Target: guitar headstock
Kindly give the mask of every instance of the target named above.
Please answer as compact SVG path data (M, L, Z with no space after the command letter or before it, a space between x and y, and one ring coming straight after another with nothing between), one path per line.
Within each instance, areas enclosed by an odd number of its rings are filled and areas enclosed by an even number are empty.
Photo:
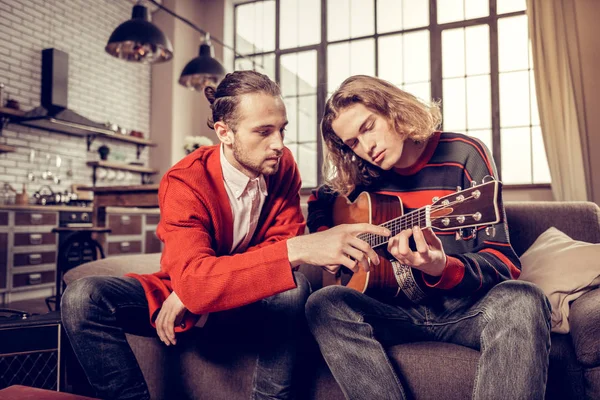
M501 221L501 216L499 204L499 194L501 187L501 182L493 180L443 197L433 203L430 209L430 219L432 227L439 230L453 230L461 228L471 227L484 225L495 224Z

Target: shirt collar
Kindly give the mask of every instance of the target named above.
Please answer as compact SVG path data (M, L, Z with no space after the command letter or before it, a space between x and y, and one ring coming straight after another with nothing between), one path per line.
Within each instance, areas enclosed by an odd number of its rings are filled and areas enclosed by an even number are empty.
M259 189L264 196L268 195L267 187L265 179L262 174L256 178L251 180L250 178L233 166L227 159L224 154L223 147L223 143L220 147L220 158L224 180L234 194L237 199L239 199L245 191L250 182L258 179L258 185Z

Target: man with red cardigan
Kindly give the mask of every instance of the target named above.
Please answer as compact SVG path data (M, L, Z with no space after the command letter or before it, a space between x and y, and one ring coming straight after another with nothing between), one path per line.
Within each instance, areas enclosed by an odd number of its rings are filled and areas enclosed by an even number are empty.
M114 399L150 399L148 388L135 357L128 344L119 315L129 313L146 314L164 345L176 345L176 333L212 322L207 314L243 307L244 313L261 325L262 339L253 380L252 399L286 399L292 397L291 384L299 333L304 322L304 305L310 293L309 281L294 267L307 264L333 269L342 264L351 269L368 268L368 260L380 260L368 244L355 236L359 233L389 235L387 229L367 224L342 225L324 232L301 236L305 229L299 194L301 182L297 166L290 151L282 145L287 121L285 106L278 85L265 76L252 71L238 71L227 75L217 88L206 88L205 94L211 105L212 119L208 121L220 140L220 145L202 147L178 162L163 177L159 188L160 222L156 232L164 244L160 272L148 275L129 275L125 277L86 277L70 284L62 298L63 324L75 352L98 397Z

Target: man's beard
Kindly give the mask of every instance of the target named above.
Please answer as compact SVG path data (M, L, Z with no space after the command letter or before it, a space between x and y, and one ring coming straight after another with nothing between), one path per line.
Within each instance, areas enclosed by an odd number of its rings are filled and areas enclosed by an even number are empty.
M245 151L239 144L240 143L234 140L232 147L233 155L236 160L242 167L256 175L261 175L261 174L266 176L275 174L278 170L279 166L279 162L272 167L266 167L261 163L255 162L249 159Z

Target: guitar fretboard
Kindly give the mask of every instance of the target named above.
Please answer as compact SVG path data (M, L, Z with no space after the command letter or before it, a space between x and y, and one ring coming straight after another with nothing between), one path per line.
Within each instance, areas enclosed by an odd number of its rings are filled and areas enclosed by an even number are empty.
M358 238L366 242L373 248L386 244L390 238L396 235L406 229L412 229L412 227L417 226L424 228L431 226L430 221L430 206L425 206L379 225L388 229L391 231L391 235L388 237L367 233L358 235Z

